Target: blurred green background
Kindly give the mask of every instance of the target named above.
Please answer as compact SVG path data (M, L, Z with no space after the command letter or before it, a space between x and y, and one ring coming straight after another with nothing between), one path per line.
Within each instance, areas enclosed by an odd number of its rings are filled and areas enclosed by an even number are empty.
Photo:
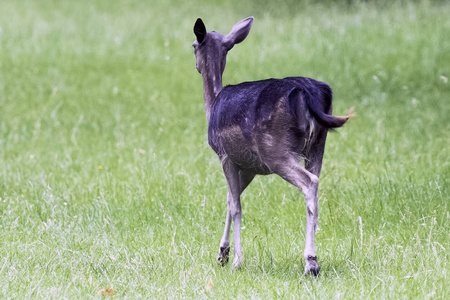
M100 289L114 288L116 298L396 298L448 298L450 212L449 208L450 148L450 4L445 1L115 1L2 1L0 8L0 298L96 298ZM320 216L316 241L321 273L317 279L302 276L305 215L303 195L276 176L258 177L243 195L243 223L242 242L245 265L240 271L219 267L215 261L225 218L226 186L218 159L208 146L201 77L195 69L192 26L200 16L208 29L227 34L236 22L251 15L256 18L248 38L228 54L224 85L272 77L305 76L328 82L334 91L334 113L341 116L353 105L358 115L328 138L319 194Z

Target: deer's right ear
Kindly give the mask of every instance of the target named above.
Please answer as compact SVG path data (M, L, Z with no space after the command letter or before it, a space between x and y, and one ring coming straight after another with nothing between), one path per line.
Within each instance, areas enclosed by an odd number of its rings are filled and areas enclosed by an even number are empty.
M195 24L193 29L197 39L198 43L201 44L204 40L206 36L207 33L206 28L201 18L198 18Z
M253 17L249 17L234 25L231 31L225 38L225 45L226 45L228 49L230 49L236 44L240 43L246 38L249 33L253 23L254 19Z

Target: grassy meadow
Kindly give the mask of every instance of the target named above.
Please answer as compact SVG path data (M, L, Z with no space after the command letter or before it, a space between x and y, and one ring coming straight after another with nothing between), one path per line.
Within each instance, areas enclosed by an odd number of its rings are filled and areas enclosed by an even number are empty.
M388 2L328 1L229 1L109 1L1 0L0 5L0 299L83 299L109 297L100 291L111 287L117 299L157 298L234 299L354 299L449 299L450 295L450 16L450 3L443 1ZM202 80L195 68L192 28L197 17L202 17L208 30L227 33L236 22L251 15L256 18L248 38L229 52L224 78L224 85L272 77L305 76L328 82L334 91L334 114L343 115L354 105L357 116L328 137L319 192L319 229L316 234L316 246L321 272L318 278L303 276L303 253L306 217L304 197L297 189L275 176L257 177L243 195L242 247L245 262L241 270L217 266L216 258L226 215L226 184L218 159L207 143L207 125L203 104Z

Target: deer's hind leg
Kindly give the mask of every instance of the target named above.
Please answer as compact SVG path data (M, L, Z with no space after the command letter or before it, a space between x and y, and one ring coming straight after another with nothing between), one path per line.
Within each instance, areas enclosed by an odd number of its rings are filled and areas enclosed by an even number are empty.
M306 230L305 247L304 255L306 263L305 268L305 273L308 274L318 275L320 268L318 264L315 249L314 239L317 222L316 221L318 214L318 208L317 195L319 180L318 176L303 168L298 161L295 156L293 156L279 161L276 165L272 167L273 172L277 174L287 181L299 188L303 193L305 195L307 216Z
M233 219L234 233L234 254L233 267L240 267L242 260L240 241L240 226L242 211L241 213L240 195L243 191L250 183L254 179L254 174L245 174L240 170L229 160L223 160L223 168L225 176L227 180L228 187L227 202L227 213L224 231L220 244L218 259L219 264L223 265L228 262L230 247L229 234L230 232L231 222Z
M305 159L305 168L310 172L320 178L320 172L321 172L323 156L324 156L325 143L327 135L327 129L323 129L317 132L317 136L313 143L305 154L304 153ZM315 229L318 225L318 198L316 194L315 200L316 202L317 212L315 212L314 217Z

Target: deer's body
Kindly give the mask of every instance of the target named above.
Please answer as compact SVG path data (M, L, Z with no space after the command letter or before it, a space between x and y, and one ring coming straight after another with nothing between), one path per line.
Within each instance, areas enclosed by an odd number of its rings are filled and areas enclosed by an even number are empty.
M236 24L227 36L213 31L208 33L201 19L197 20L194 29L197 39L194 43L197 70L203 75L205 106L208 123L208 140L210 145L220 158L228 185L227 214L224 232L220 245L218 261L223 264L227 262L230 248L229 233L232 220L234 227L234 267L240 267L242 260L240 241L240 228L241 214L240 195L256 175L277 174L300 189L305 195L307 210L307 222L305 246L305 272L317 275L319 271L314 244L314 235L318 220L318 209L317 196L318 184L327 133L329 129L342 126L351 115L344 117L332 117L332 95L330 87L326 84L309 78L299 77L290 77L283 79L269 79L222 87L222 76L225 66L227 52L236 44L242 42L249 33L254 18L250 17ZM301 166L299 160L305 161L305 167Z
M295 77L296 78L272 79L253 82L246 82L236 85L225 87L218 95L212 105L208 133L209 144L222 160L229 159L243 171L254 174L265 175L273 173L271 166L281 153L295 156L299 159L308 157L309 147L317 136L314 123L310 122L311 117L297 112L299 111L308 112L306 101L298 96L306 87L308 94L318 94L322 108L326 113L331 113L331 89L324 83L307 78Z

